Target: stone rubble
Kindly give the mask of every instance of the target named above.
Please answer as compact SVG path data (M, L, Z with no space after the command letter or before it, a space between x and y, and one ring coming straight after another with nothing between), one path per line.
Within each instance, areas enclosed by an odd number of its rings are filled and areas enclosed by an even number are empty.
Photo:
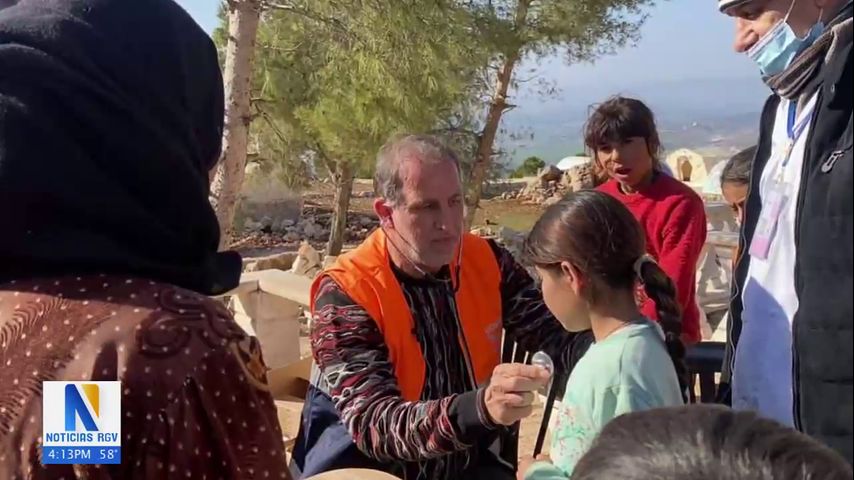
M284 243L291 244L306 240L316 242L324 242L328 239L331 229L331 221L332 215L328 213L314 213L307 210L299 220L285 219L274 221L269 217L265 217L257 221L250 219L244 220L243 234L249 236L256 234L267 234L279 239ZM345 232L345 242L358 242L364 239L379 223L376 217L351 212L348 216L347 225Z
M311 278L316 277L323 267L323 263L321 259L321 253L315 249L307 242L303 241L300 245L290 271L298 275L302 275Z
M282 253L261 257L250 258L245 260L243 271L245 272L249 272L273 269L286 271L291 269L297 257L297 252L285 252Z
M499 198L506 200L521 200L523 205L540 205L547 207L559 202L566 194L586 189L596 188L603 182L592 163L578 166L564 172L553 166L544 167L535 179L531 180L526 186L515 192L504 192Z

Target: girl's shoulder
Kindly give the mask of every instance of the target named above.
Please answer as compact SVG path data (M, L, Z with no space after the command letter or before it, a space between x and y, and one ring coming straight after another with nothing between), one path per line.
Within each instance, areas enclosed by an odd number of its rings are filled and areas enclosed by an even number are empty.
M599 385L603 388L619 385L626 363L631 361L627 357L636 358L648 349L652 348L651 344L655 334L656 325L643 323L628 325L605 339L592 345L581 359L573 370L570 381Z
M678 393L678 385L672 360L667 350L664 340L664 335L659 325L649 320L648 324L638 326L636 333L626 340L621 357L620 383L636 385L644 389L648 389L655 385L673 383L663 380L672 380L677 385L676 389Z
M606 339L592 345L575 367L572 374L577 381L593 382L605 385L618 385L628 370L643 368L650 363L656 364L662 361L670 362L664 343L662 331L658 324L651 320L629 325L616 332Z
M666 351L664 340L664 334L660 325L655 321L648 319L644 319L644 321L629 326L622 347L623 356L630 356L638 354L647 354L651 352Z

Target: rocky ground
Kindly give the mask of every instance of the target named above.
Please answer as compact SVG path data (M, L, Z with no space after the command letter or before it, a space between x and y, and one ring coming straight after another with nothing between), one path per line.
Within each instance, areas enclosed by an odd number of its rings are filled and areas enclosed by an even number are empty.
M330 185L320 182L287 204L259 207L253 205L248 207L249 213L243 213L232 247L251 257L277 248L290 247L293 251L303 240L318 246L325 244L329 237L334 191ZM371 206L373 200L370 185L363 181L358 181L355 185L348 218L346 243L359 243L378 223Z

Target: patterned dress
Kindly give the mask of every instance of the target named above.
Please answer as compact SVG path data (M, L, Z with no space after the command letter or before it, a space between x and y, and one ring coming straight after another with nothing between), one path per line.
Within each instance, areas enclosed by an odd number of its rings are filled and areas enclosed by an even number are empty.
M103 275L46 279L0 284L0 478L5 479L229 479L290 479L275 406L266 384L265 369L257 343L241 330L221 303L185 289L141 279ZM122 464L101 466L41 465L42 417L42 382L47 380L122 381Z

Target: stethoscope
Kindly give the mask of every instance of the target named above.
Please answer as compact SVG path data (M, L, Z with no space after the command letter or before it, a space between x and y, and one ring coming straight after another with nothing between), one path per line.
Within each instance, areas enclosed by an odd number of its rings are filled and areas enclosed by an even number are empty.
M380 227L384 233L389 244L403 257L405 261L427 280L438 282L443 282L443 280L430 273L425 270L416 262L407 255L395 242L389 232L385 227L390 223L390 219L382 219ZM462 236L460 236L456 259L456 267L451 269L453 277L451 282L454 295L458 293L460 286L462 252L463 248ZM401 235L395 231L397 237L398 237L405 243L407 247L412 248L412 244Z

